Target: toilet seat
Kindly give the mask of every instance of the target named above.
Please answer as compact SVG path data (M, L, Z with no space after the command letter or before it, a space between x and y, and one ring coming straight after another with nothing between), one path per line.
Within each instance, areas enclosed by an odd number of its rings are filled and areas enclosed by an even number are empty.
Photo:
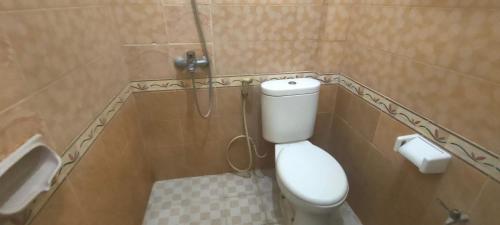
M343 202L347 196L348 188L347 178L344 171L338 162L329 154L320 148L307 141L302 142L283 144L275 148L280 151L276 156L276 166L278 175L281 182L288 190L292 194L298 198L308 203L319 206L328 206L337 205Z

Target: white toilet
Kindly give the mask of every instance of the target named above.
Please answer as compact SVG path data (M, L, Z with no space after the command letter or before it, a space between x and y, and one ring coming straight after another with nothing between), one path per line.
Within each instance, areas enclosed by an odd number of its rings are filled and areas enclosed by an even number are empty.
M327 152L306 140L313 135L320 87L320 82L310 78L267 81L261 84L262 123L263 135L266 140L275 143L276 176L281 191L291 204L295 211L293 225L330 225L330 217L346 199L348 191L348 182L344 171L338 162Z

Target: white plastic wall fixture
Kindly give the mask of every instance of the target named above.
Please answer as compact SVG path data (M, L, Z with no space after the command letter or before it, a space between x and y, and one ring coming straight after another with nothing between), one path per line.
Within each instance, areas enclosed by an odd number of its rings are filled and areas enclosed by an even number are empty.
M62 164L61 159L58 154L45 144L43 143L41 135L37 134L30 139L9 156L0 162L0 217L7 217L23 211L39 194L50 190L52 182Z
M401 136L397 138L395 143L394 150L398 152L418 167L420 172L427 174L444 173L451 159L451 155L440 147L431 142L420 135L415 134L413 135Z

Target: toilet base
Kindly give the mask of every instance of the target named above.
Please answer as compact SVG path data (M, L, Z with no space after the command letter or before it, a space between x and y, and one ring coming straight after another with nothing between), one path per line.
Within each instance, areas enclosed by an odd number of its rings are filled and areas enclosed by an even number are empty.
M358 218L347 203L345 203L340 206L335 208L328 214L324 214L298 213L296 209L292 205L283 195L278 202L281 213L283 216L283 220L281 221L283 225L304 225L302 224L311 225L315 224L328 225L362 225ZM322 218L315 218L320 217Z
M307 212L301 211L296 210L292 225L329 225L330 223L330 215L328 214L312 214Z

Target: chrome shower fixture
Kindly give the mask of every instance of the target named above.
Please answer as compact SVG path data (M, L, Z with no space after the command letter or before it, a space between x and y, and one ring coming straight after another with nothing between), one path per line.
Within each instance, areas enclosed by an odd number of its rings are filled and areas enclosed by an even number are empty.
M210 64L209 63L208 59L204 56L198 59L197 60L195 51L191 50L186 52L185 57L177 57L174 62L176 67L182 69L186 69L188 72L193 73L195 72L197 67L206 67Z

